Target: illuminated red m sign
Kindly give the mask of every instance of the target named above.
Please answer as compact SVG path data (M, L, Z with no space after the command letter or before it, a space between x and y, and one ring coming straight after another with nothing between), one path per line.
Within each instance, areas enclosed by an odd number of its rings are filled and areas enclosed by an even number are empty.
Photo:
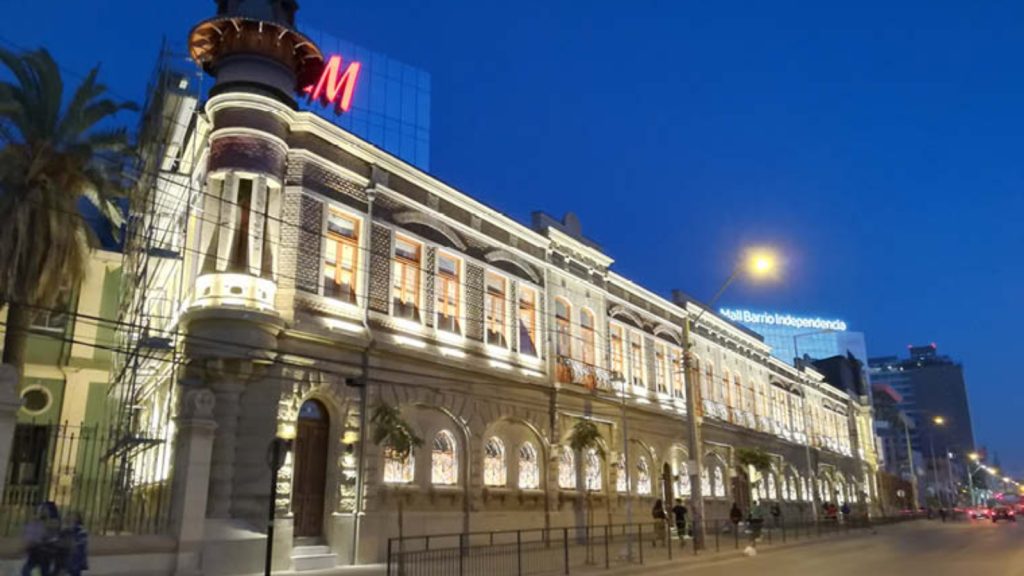
M310 101L319 101L326 105L334 104L338 113L349 111L355 86L361 67L360 62L349 62L342 72L342 58L338 55L332 55L325 65L317 84L307 86L302 90L309 95Z

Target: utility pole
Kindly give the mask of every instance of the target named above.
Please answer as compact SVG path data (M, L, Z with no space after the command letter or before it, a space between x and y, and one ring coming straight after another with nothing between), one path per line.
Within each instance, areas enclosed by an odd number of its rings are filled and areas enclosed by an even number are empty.
M694 543L695 549L703 548L705 540L704 503L702 477L703 465L703 454L698 397L699 387L696 383L700 376L693 374L691 322L688 312L684 320L684 327L683 338L684 342L683 367L683 374L686 393L686 400L688 431L688 450L690 461L693 465L689 469L691 493L691 508L693 520Z
M901 418L904 429L908 463L911 480L912 497L911 499L914 504L915 509L920 504L919 499L919 494L917 476L915 470L914 460L907 416L904 414Z

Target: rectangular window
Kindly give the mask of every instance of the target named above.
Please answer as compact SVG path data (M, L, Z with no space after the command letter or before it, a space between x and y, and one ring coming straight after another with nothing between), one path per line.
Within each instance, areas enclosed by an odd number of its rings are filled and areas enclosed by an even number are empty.
M398 236L395 241L395 248L393 261L392 284L393 314L397 317L420 322L420 277L422 257L422 245L411 240Z
M47 309L40 309L35 311L31 318L29 326L31 330L36 331L55 333L64 333L67 327L69 319L68 312L71 306L71 295L70 291L66 289L62 289L51 308Z
M439 252L437 258L436 289L437 302L436 319L437 328L444 331L461 334L460 318L461 272L461 261L453 256Z
M497 274L487 273L485 283L486 344L507 348L508 346L506 315L506 280Z
M642 387L646 387L645 380L645 371L642 335L638 332L632 332L630 335L630 367L631 379L633 386Z
M670 369L672 372L671 377L673 396L680 398L685 398L684 383L684 371L685 367L682 361L682 357L680 351L676 349L671 349L671 364ZM696 378L701 378L699 362L695 364L695 369L692 373Z
M537 356L537 312L536 307L537 293L534 289L520 284L518 309L519 323L519 351L530 356Z
M328 215L325 254L323 265L323 292L324 296L355 304L357 299L357 276L359 241L359 221L332 209Z
M655 351L656 363L657 392L667 394L669 390L670 375L670 371L667 345L658 343Z
M582 310L580 317L580 325L582 352L582 360L585 364L590 365L596 364L595 352L596 348L595 343L596 342L593 316L588 310Z
M624 355L624 342L623 329L619 326L612 325L610 329L611 363L611 369L615 374L623 379L626 379Z

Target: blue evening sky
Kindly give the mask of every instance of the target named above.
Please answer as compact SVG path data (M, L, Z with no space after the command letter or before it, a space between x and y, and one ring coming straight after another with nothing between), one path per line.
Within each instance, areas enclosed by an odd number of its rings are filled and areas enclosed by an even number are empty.
M742 245L775 244L788 256L784 280L772 286L735 286L723 304L843 317L855 329L866 331L870 355L905 354L908 343L933 343L965 364L978 441L999 453L1005 466L1024 474L1024 446L1015 441L1024 404L1017 387L1015 347L1024 316L1019 300L1024 276L1020 144L1024 128L1024 73L1024 3L1004 1L978 2L931 0L837 2L732 0L700 2L522 0L515 2L392 0L353 1L301 0L300 16L328 32L430 71L433 80L432 169L439 178L525 222L533 209L578 213L586 233L615 258L617 271L664 295L674 287L708 299L726 275ZM67 68L84 72L97 62L115 93L141 102L162 35L181 46L191 25L215 12L213 0L140 1L118 0L3 0L0 36L23 46L47 46Z

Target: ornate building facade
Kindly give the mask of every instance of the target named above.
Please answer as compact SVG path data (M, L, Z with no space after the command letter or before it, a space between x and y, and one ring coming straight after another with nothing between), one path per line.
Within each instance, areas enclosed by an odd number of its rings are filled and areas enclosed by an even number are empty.
M756 499L781 503L787 515L811 517L822 501L868 504L876 497L871 411L809 367L796 368L775 358L761 339L691 301L658 296L614 272L612 259L583 235L575 216L557 220L538 213L531 226L521 224L337 127L315 113L296 110L294 99L322 67L324 56L294 28L294 2L230 3L191 32L192 55L217 79L208 99L183 121L188 130L167 130L168 143L152 148L152 165L163 167L150 192L167 211L143 216L181 230L149 282L182 298L151 318L147 332L173 340L172 371L159 371L131 391L136 419L173 405L172 527L180 541L177 563L211 574L249 573L260 569L272 473L266 462L268 445L276 435L295 439L276 486L275 568L288 569L295 544L319 540L329 548L330 562L344 564L382 561L387 537L398 535L397 510L401 501L407 534L570 526L581 522L585 498L601 523L625 521L627 504L645 517L655 499L689 498L692 460L687 451L683 324L694 317L691 375L698 382L707 518L724 518L732 502ZM397 407L424 442L403 460L370 441L372 410L381 403ZM585 418L600 430L602 449L577 454L567 444L572 427ZM771 471L744 470L735 461L738 448L761 448L772 457Z

